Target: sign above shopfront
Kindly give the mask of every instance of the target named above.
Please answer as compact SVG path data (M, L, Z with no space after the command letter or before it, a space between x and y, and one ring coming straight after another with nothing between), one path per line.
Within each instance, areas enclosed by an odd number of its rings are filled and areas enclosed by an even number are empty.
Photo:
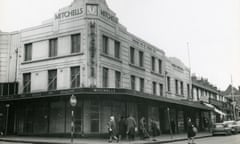
M100 15L106 19L110 20L111 22L118 23L118 18L106 11L102 9L100 12Z
M82 8L78 8L70 10L69 10L57 13L56 15L55 13L55 20L63 19L66 18L76 16L83 15L84 9Z

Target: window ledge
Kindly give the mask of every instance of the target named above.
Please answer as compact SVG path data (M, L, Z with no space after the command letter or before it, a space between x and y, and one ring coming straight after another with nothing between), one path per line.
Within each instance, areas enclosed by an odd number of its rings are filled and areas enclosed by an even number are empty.
M101 56L103 56L107 58L111 59L117 62L122 63L122 60L120 58L116 58L104 53L101 53Z
M129 66L133 67L140 70L145 71L145 68L143 67L138 66L134 64L129 63Z
M179 97L184 97L184 95L176 94L175 95Z
M157 76L164 77L164 75L160 73L157 73L153 71L151 71L151 73Z
M22 65L27 64L33 63L46 61L58 59L63 58L75 56L79 55L83 55L85 53L72 53L74 54L66 55L62 56L50 57L43 59L37 60L25 61L20 64L24 64Z
M177 94L170 91L165 92L170 95L172 95L178 97L184 97L184 95Z

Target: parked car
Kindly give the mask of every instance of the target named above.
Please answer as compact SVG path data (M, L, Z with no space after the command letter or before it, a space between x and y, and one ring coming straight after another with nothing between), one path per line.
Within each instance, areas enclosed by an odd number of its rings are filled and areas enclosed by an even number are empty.
M220 123L215 123L213 126L212 131L212 135L220 134L231 135L232 133L232 129L228 124Z
M240 120L236 121L235 120L234 124L233 124L236 130L235 132L238 133L240 132Z
M223 124L224 124L231 128L231 134L234 134L238 133L240 127L238 127L236 121L224 121Z

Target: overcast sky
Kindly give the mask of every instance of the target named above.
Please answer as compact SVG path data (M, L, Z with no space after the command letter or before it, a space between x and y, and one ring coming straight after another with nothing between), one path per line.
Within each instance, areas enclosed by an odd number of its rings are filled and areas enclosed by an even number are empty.
M233 78L233 84L236 86L240 85L240 0L106 0L110 8L115 12L120 21L120 23L127 27L128 31L165 51L167 56L180 58L189 67L188 57L187 42L190 42L190 56L192 72L205 78L208 78L211 83L223 90L231 83L231 74ZM53 17L55 12L59 9L70 4L73 0L0 0L0 30L9 32L41 24L42 21Z

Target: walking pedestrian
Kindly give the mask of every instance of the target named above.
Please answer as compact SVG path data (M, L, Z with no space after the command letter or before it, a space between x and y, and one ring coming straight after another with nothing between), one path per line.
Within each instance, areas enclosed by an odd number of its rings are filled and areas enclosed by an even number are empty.
M171 129L173 134L175 134L175 122L172 118L171 123Z
M107 142L112 143L113 140L116 140L116 142L119 142L119 140L116 135L117 133L117 129L115 120L114 116L110 116L110 119L107 125L108 126L109 140L109 141Z
M187 130L188 144L196 144L194 142L194 138L196 134L193 129L194 129L194 126L191 120L191 118L188 118L187 126Z
M128 137L129 140L134 140L135 138L135 134L136 122L133 116L129 115L129 116L126 121L127 126L127 130L126 133Z
M145 117L143 117L140 119L139 128L139 134L141 139L144 139L149 138L149 134L146 128L146 122Z
M157 124L157 122L152 119L151 118L150 125L153 139L151 140L156 141L155 137L157 136L159 132Z
M118 123L118 133L119 131L118 136L119 140L124 139L126 135L126 121L124 117L122 115Z

